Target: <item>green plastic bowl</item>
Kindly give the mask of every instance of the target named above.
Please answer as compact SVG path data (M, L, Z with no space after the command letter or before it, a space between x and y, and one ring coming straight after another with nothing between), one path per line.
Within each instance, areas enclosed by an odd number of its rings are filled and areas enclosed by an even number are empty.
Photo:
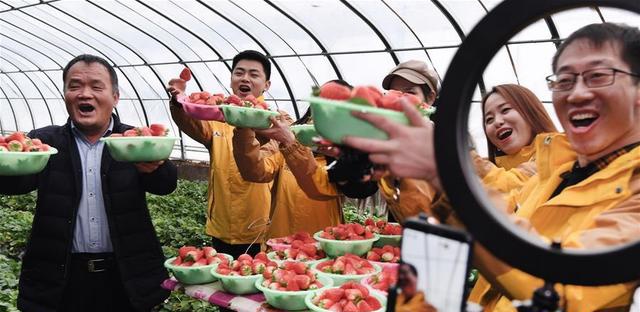
M323 291L319 291L308 294L305 299L305 303L308 309L313 311L324 312L331 312L330 310L324 309L317 306L311 302L316 295L320 295L325 289L321 290ZM386 311L387 300L385 296L378 292L374 291L370 291L370 295L375 297L381 304L381 308L372 312L382 312ZM331 287L334 288L339 288L337 287ZM326 290L331 289L330 287Z
M0 176L18 176L34 174L43 170L47 164L50 156L58 153L58 150L52 147L49 147L49 151L35 152L18 152L0 151Z
M279 116L278 112L268 110L237 106L233 105L219 105L223 112L225 121L229 124L238 127L246 128L265 129L269 128L271 125L271 121L268 117L275 116Z
M171 264L177 257L173 257L166 260L164 265L174 276L180 283L185 284L204 284L214 282L218 279L211 274L211 270L216 268L218 264L213 264L204 266L190 267L178 266ZM232 256L227 254L223 254L231 261L234 260Z
M313 124L307 124L303 125L294 125L290 127L296 138L302 145L309 147L316 147L316 145L313 141L313 138L319 136Z
M388 135L368 122L351 115L352 111L366 112L386 117L398 123L408 125L409 121L403 112L396 111L369 106L356 104L343 101L330 100L316 97L310 97L309 100L315 128L320 135L334 143L341 144L344 136L352 136L383 140L388 139Z
M126 162L143 162L164 160L168 159L173 149L176 140L180 138L173 137L151 136L136 136L134 137L107 137L99 139L106 144L113 159L117 161Z
M356 255L361 256L365 254L372 249L373 243L379 239L378 235L374 233L374 238L369 239L357 240L336 240L326 239L319 236L323 231L319 231L314 234L314 239L320 242L320 248L325 251L326 255L333 258L344 255L347 253L355 254Z
M327 277L332 279L334 286L339 286L344 284L348 282L353 282L360 283L361 279L367 278L376 274L380 273L382 269L379 265L372 263L373 269L374 267L374 272L366 274L354 275L349 275L326 273L316 269L317 265L321 262L316 262L311 264L310 263L310 268L316 271L318 277Z
M238 295L251 294L260 292L255 285L256 280L262 277L262 274L258 274L246 276L236 276L222 275L216 272L217 266L210 270L210 274L222 282L222 286L226 292L232 293Z
M393 246L400 247L402 235L386 235L378 234L380 238L379 239L379 240L375 242L373 246L376 247L381 247L385 245L389 245ZM398 223L391 222L388 224L399 225L399 223Z
M264 294L267 303L276 308L284 310L306 310L307 308L305 301L307 295L333 286L333 282L331 278L325 277L320 277L316 278L325 286L316 290L294 291L283 291L271 289L262 285L264 279L262 276L255 282L255 286Z

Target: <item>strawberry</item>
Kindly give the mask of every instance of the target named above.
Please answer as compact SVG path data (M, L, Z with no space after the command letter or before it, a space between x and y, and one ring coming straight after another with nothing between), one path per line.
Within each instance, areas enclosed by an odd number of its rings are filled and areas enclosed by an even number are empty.
M172 264L178 266L182 263L182 261L181 257L177 257L173 260L175 261L172 261Z
M329 82L320 87L318 96L322 98L337 100L348 100L351 96L351 90L347 87L339 84L335 82Z
M380 257L383 262L392 262L390 261L394 258L394 254L391 252L384 252Z
M349 289L345 289L345 297L350 301L358 301L363 298L363 294L362 293L359 289L355 288L351 288Z
M251 261L254 259L251 256L245 253L246 254L242 254L236 259L241 262L245 260Z
M145 126L146 127L138 127L134 128L138 136L152 136L152 133L150 128Z
M191 71L190 70L188 67L185 67L181 72L179 75L180 78L186 81L189 81L191 79L192 75Z
M380 261L380 255L377 253L373 251L369 251L368 253L367 251L366 259L372 261Z
M341 288L333 288L325 291L321 294L325 297L335 302L339 301L344 295L345 294L345 290Z
M217 255L217 251L212 247L210 246L206 246L202 248L203 254L204 256L208 258L210 257L214 257Z
M24 146L23 145L20 141L16 140L10 140L7 147L8 149L8 151L15 152L19 152L23 151Z
M127 137L138 136L138 133L133 129L128 129L130 130L126 130L123 134L123 136Z
M370 312L375 310L371 308L371 307L366 301L362 300L357 303L356 306L358 310L358 312Z
M252 270L254 274L261 274L265 271L266 267L266 265L264 262L260 261L254 261L252 265Z
M189 251L195 251L196 249L196 247L190 246L184 246L180 248L179 249L178 254L179 252L179 257L184 259Z
M13 133L8 136L5 137L5 142L10 143L8 142L14 141L14 140L19 142L22 143L25 141L26 137L26 135L22 132L18 131Z
M346 303L347 304L343 306L343 312L358 312L358 310L356 306L353 302L350 301Z
M377 101L376 93L373 93L369 87L363 86L357 86L353 88L351 95L351 99L349 101L353 103L367 105L371 106L375 106Z
M251 266L246 264L241 265L241 266L239 271L240 275L244 276L253 275L253 270Z
M183 261L191 261L196 262L202 258L203 254L201 250L192 250L187 252L185 257L183 257Z
M2 144L6 143L6 141L4 137L5 136L0 135L0 144Z
M165 136L168 134L168 130L164 125L160 124L151 124L149 127L152 135L155 136Z
M238 96L234 95L229 95L224 101L224 103L229 104L240 106L242 106L242 101Z
M195 262L192 266L196 267L197 266L204 266L208 264L206 258L200 258L199 260L195 261Z
M254 258L254 260L261 260L265 262L266 264L269 261L267 256L265 252L259 252Z
M336 306L336 301L326 298L322 299L320 299L318 303L316 305L321 308L326 309L330 309L331 307ZM333 309L332 311L334 311Z
M366 302L372 310L377 310L381 308L382 308L382 306L378 299L372 296L367 296L369 297L364 298L364 302Z

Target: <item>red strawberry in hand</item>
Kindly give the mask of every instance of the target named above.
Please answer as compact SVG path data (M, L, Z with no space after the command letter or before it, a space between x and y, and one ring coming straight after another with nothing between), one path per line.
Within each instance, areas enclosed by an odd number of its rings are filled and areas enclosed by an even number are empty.
M190 69L187 67L185 67L181 72L179 76L179 77L185 81L189 81L191 79L192 75Z

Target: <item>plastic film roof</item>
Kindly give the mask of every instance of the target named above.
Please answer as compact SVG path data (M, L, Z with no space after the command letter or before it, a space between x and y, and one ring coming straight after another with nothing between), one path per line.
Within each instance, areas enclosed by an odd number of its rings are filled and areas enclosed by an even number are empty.
M87 53L102 56L115 66L119 79L121 97L116 111L123 122L136 126L160 123L170 125L170 131L183 137L182 143L175 146L174 157L206 161L209 157L204 147L180 132L171 119L165 87L170 78L176 77L185 63L191 68L194 78L187 86L187 93L202 90L229 94L231 59L241 50L252 49L266 53L272 62L271 88L265 97L271 107L287 110L292 116L300 116L309 108L305 99L310 93L311 87L339 77L355 85L374 85L380 87L382 79L390 69L400 62L412 59L422 60L430 64L442 78L460 43L479 20L500 1L493 0L371 0L353 1L305 0L243 0L189 1L167 0L144 1L122 0L94 1L0 1L0 132L28 131L46 125L65 123L68 116L63 99L62 68L76 55ZM544 78L551 73L550 60L559 42L574 30L587 24L608 21L640 26L640 19L637 14L616 9L593 7L561 12L534 23L514 37L494 58L487 69L476 94L470 116L471 133L482 150L484 143L479 100L483 91L499 83L519 83L533 90L553 114Z

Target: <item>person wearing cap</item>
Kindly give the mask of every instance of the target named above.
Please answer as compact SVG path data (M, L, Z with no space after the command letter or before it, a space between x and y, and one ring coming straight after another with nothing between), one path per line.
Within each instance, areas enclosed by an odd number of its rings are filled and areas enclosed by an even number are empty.
M423 180L406 178L398 179L389 173L385 173L378 183L381 194L387 203L391 216L396 220L400 222L409 217L418 215L421 212L429 213L431 204L436 195L435 189L427 182ZM425 62L417 60L409 60L398 65L391 70L384 78L382 82L383 88L387 90L394 90L412 94L418 96L421 100L430 105L433 105L437 96L438 88L438 81L437 74Z

